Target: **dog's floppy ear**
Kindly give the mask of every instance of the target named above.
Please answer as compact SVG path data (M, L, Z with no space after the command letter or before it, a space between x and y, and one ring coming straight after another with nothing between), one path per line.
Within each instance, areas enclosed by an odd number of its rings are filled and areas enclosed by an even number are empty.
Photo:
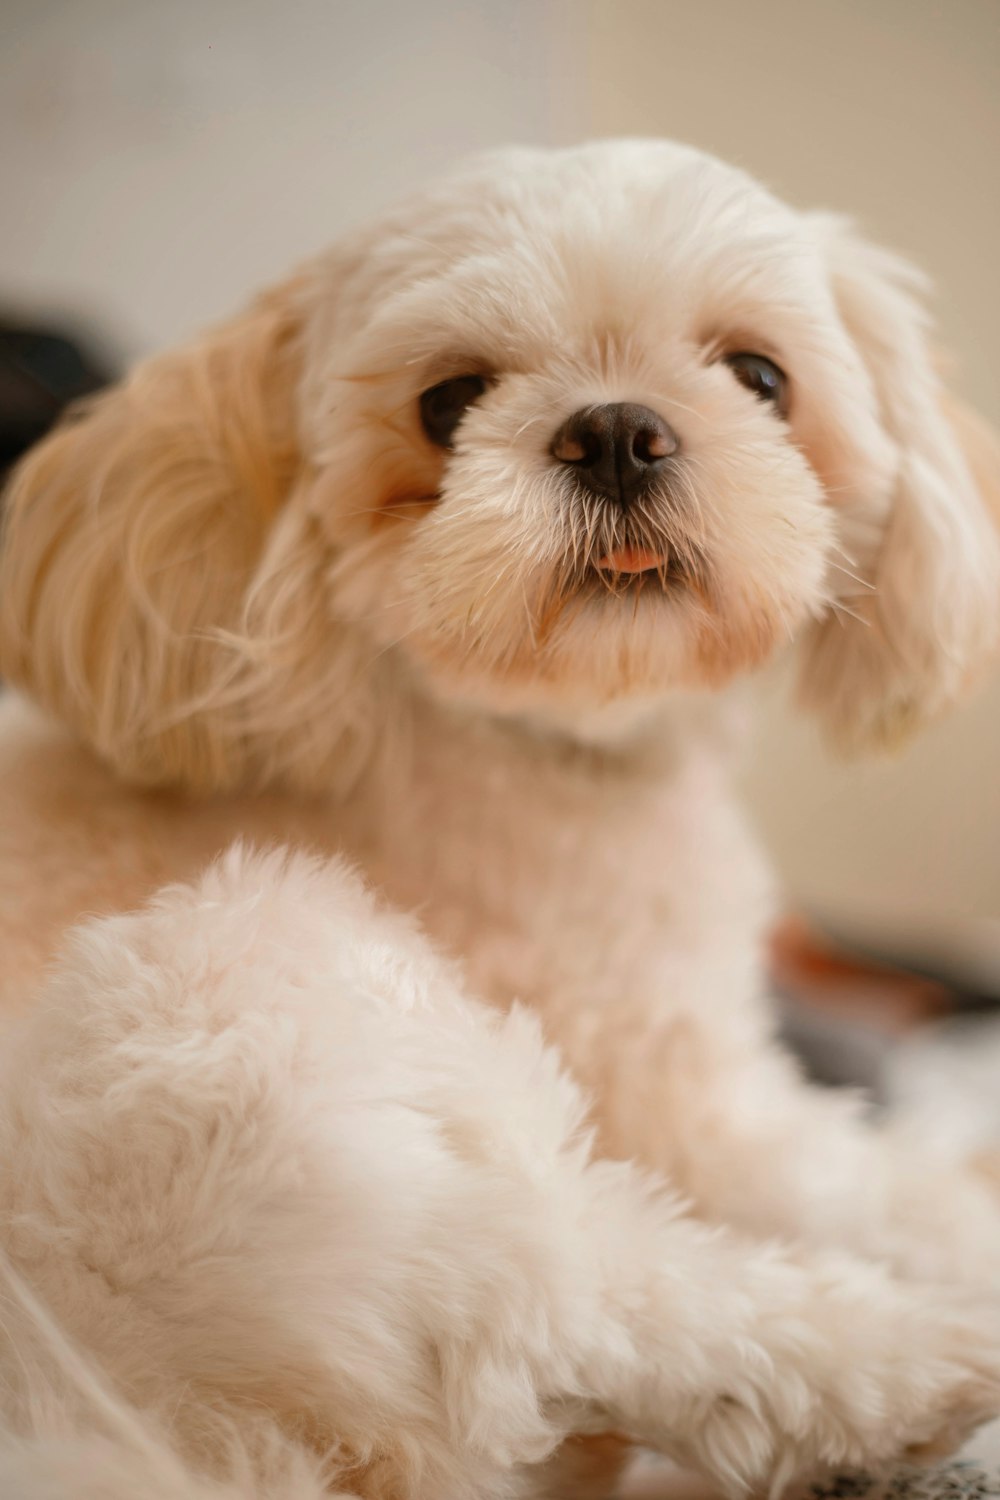
M222 631L238 628L245 594L273 520L293 484L300 464L295 414L304 278L298 278L256 301L245 313L188 345L142 364L124 384L81 407L30 453L15 472L7 494L3 550L0 559L0 674L27 689L129 777L146 782L180 782L202 789L230 784L242 773L240 737L220 732L211 708L225 667Z
M849 611L832 609L811 631L805 645L800 686L802 699L825 719L835 740L849 748L896 743L953 699L996 645L1000 623L1000 552L997 517L983 488L1000 486L1000 470L985 455L984 429L945 398L927 345L925 318L919 301L920 279L902 260L857 238L840 220L820 216L815 225L824 242L839 313L870 374L879 408L878 416L893 451L894 473L888 503L860 496L852 522L862 536L866 526L877 527L878 541L860 566L865 585L850 594Z

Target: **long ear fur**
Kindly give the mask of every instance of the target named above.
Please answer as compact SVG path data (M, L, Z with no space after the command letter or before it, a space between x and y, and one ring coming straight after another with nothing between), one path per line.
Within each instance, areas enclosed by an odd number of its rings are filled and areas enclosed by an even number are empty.
M227 661L223 631L239 629L246 591L272 522L300 468L295 413L301 317L298 280L263 297L244 314L182 349L142 364L125 384L78 410L22 462L9 487L0 571L0 673L22 685L128 776L141 781L180 782L201 789L231 784L242 775L245 750L238 734L219 732Z
M834 289L841 316L873 379L883 427L897 450L894 483L887 516L854 515L861 532L874 521L881 530L873 559L864 563L868 586L850 598L850 614L834 610L818 623L805 647L800 696L826 719L835 739L850 748L896 742L952 700L996 644L1000 622L1000 549L996 524L979 489L987 466L964 450L972 437L972 419L948 413L927 346L924 315L916 298L921 279L901 260L858 239L840 221L823 217L816 224L827 245ZM974 442L979 453L983 442L981 430Z
M942 399L942 410L963 451L974 481L999 534L1000 532L1000 436L979 415L953 396L945 395Z

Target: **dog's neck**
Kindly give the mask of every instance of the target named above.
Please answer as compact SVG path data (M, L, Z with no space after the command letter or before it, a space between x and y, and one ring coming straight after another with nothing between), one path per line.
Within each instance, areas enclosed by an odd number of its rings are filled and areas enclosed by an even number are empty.
M614 991L622 933L633 932L643 952L672 955L692 934L728 924L726 941L742 961L760 916L757 898L738 901L749 913L747 932L733 923L730 885L742 893L764 887L759 858L735 803L732 784L742 706L738 697L693 695L666 701L628 737L580 735L564 724L493 715L418 693L395 718L395 730L336 809L338 843L395 905L416 912L431 935L463 960L479 994L502 1001L517 994L541 1004L565 962L565 931L580 927L608 957L608 975L602 978L596 958L588 984L603 997Z
M679 693L630 715L616 710L580 716L558 713L498 714L429 692L410 678L409 689L389 705L382 719L383 729L350 788L336 798L336 820L350 830L348 841L365 863L370 850L394 851L405 857L448 836L474 847L477 827L492 824L499 808L512 841L521 826L586 829L583 838L597 860L605 839L620 848L634 811L648 806L652 818L663 801L685 796L684 788L697 782L697 800L728 801L744 738L747 706L743 693ZM604 816L610 801L630 811L625 823Z
M677 691L654 698L635 698L581 707L553 702L514 712L498 712L440 697L432 692L418 691L416 712L421 731L431 736L466 737L482 751L489 746L506 758L524 762L529 772L532 766L573 764L579 769L590 769L603 780L649 778L658 783L670 778L689 756L720 758L730 765L737 763L746 728L748 701L744 689L722 692Z

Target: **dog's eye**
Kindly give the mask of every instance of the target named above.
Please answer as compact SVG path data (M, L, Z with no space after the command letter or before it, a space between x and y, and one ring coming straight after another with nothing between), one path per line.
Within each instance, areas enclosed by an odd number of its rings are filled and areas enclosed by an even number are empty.
M749 352L739 352L725 356L725 362L733 371L739 381L761 400L773 404L780 414L785 415L787 408L787 379L781 369L772 361L764 356Z
M456 430L467 410L487 389L487 381L479 375L464 375L444 381L425 391L420 398L420 414L425 433L432 442L441 447L451 447Z

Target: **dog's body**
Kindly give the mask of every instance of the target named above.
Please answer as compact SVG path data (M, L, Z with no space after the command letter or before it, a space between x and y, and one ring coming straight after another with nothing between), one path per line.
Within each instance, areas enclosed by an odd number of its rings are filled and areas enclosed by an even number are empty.
M808 652L806 694L854 738L888 733L951 697L995 627L996 540L944 419L898 266L783 209L745 179L678 147L623 144L491 161L357 239L188 355L169 356L41 449L15 482L3 577L4 665L73 730L8 697L0 726L0 950L6 1006L28 1016L8 1064L5 1150L21 1163L2 1187L24 1345L11 1380L11 1471L60 1496L58 1436L97 1432L122 1495L143 1463L184 1493L158 1443L248 1492L309 1494L311 1454L326 1453L334 1488L377 1496L578 1493L585 1461L565 1438L615 1428L745 1483L825 1462L873 1460L959 1432L1000 1403L1000 1206L985 1182L870 1131L851 1104L811 1091L771 1043L758 962L770 884L730 786L744 711L728 684L796 634ZM192 881L236 839L342 855L461 966L458 977L400 923L376 912L341 870L239 857L139 916L94 924L42 982L68 928L82 917L132 911L167 882ZM622 422L641 490L603 494L600 464L614 455L622 485ZM589 1102L559 1075L514 1001L528 1004ZM652 1168L692 1205L682 1215L667 1194L604 1157ZM113 1406L123 1394L169 1427L159 1436ZM597 1138L592 1161L575 1134L583 1107ZM79 1374L63 1333L107 1374ZM207 1417L223 1409L236 1434L227 1449ZM831 1248L890 1262L907 1284ZM854 568L876 576L875 613Z

